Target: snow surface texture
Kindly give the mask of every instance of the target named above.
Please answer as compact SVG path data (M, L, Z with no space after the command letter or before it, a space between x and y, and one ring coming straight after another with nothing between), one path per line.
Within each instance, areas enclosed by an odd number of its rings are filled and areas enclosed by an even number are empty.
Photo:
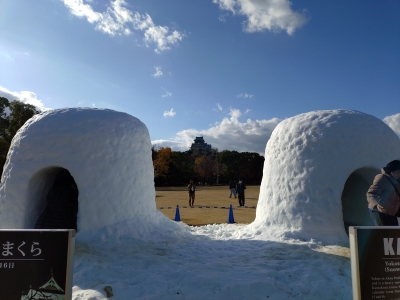
M238 224L218 224L195 227L190 227L183 223L177 223L191 235L187 237L159 237L153 240L137 240L129 238L121 238L117 241L110 236L100 243L78 242L75 251L73 300L107 300L104 286L111 286L114 294L113 300L222 300L265 299L284 300L288 299L327 300L352 299L350 261L348 248L336 246L323 246L316 243L291 240L277 240L271 239L263 233L248 235L246 239L235 239L236 232L247 226Z
M343 219L351 225L369 222L368 216L364 218L367 211L366 192L374 177L390 161L399 158L400 140L394 132L382 121L372 116L357 111L345 110L330 110L305 113L282 121L274 130L266 146L263 176L256 213L256 219L245 231L268 230L271 235L307 240L314 239L328 244L349 245L348 237L345 231ZM345 184L351 175L351 183L345 191ZM365 186L358 191L360 185Z
M33 117L19 130L12 143L2 177L2 184L0 188L0 228L32 229L45 206L45 196L52 185L56 174L62 168L67 169L74 178L79 190L78 235L83 236L100 229L127 220L131 221L125 230L129 230L130 235L146 236L156 228L174 229L178 228L156 209L155 200L154 179L151 154L151 144L147 128L141 121L127 114L110 110L77 108L79 109L62 109L49 111ZM142 226L135 226L140 222Z

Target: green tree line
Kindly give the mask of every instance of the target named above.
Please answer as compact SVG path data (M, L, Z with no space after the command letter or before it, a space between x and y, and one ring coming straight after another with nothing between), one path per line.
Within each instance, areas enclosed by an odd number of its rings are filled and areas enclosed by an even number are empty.
M183 152L173 151L168 147L161 147L157 148L153 145L152 154L155 178L154 178L156 186L169 185L177 186L182 185L186 185L191 178L196 182L200 182L208 184L227 184L231 180L236 180L240 177L248 184L260 184L262 179L264 161L264 157L254 152L241 152L225 150L221 151L214 149L210 155L198 156L192 155L190 151Z
M34 115L39 113L40 111L38 108L32 105L24 103L18 100L10 101L6 98L0 96L0 158L1 172L2 172L12 140L16 133L25 123L29 119Z

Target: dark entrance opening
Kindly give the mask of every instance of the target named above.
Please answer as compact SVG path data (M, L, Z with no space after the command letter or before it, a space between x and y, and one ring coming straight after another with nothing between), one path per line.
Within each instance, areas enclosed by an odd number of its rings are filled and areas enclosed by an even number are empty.
M48 191L45 198L46 202L45 208L39 217L35 225L34 229L73 229L77 230L78 197L78 189L74 179L71 175L69 171L63 168L58 168L55 176L53 185Z
M379 170L374 168L366 167L355 170L350 176L349 176L344 186L341 199L342 201L343 217L346 233L348 234L349 226L374 226L374 222L370 219L367 205L366 194L374 179L375 175L379 174Z

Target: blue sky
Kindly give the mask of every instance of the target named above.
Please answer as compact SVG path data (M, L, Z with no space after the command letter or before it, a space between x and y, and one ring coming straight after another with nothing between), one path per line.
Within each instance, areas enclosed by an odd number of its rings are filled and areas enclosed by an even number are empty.
M38 1L2 0L0 6L0 95L11 100L18 99L44 108L83 107L107 108L125 112L140 119L148 127L151 140L159 146L171 146L175 150L187 150L195 136L204 136L206 141L219 149L264 152L266 142L275 126L283 119L314 110L339 109L354 109L372 115L385 121L396 133L400 135L400 2L396 0L374 1L347 1L225 0L47 0Z

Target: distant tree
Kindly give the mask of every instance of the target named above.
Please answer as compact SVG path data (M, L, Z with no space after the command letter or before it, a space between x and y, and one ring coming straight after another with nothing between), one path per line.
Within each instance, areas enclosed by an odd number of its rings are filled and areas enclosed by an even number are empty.
M154 165L154 162L157 157L158 152L157 149L157 145L153 144L155 145L152 145L151 152L152 150L152 159Z
M263 173L264 157L254 152L241 152L225 150L220 152L216 149L213 150L211 155L194 155L188 151L184 152L173 151L169 148L159 148L152 146L152 155L155 172L155 185L185 185L190 179L194 179L195 182L200 181L209 182L217 182L221 184L228 183L230 180L242 177L246 184L260 184Z
M10 143L12 139L15 135L18 130L24 125L26 121L36 114L40 113L40 110L33 105L24 103L20 101L16 100L9 102L6 98L0 97L0 113L1 121L0 136L6 141ZM10 112L11 113L7 114L7 106Z
M209 156L200 156L195 159L194 167L194 171L205 181L203 182L210 182L215 174L216 176L217 167L217 163L210 154Z
M171 148L167 147L160 147L157 151L156 149L157 154L155 155L155 159L153 160L154 172L155 181L164 184L169 181L168 180L170 159L172 152Z
M262 178L263 172L264 158L257 153L251 152L243 152L240 154L239 169L240 177L248 184L260 184Z
M194 159L189 153L183 152L173 151L171 154L169 168L169 183L173 185L183 185L188 183L190 179L194 179L193 177L194 163Z
M10 145L2 138L0 138L0 158L1 170L2 170L4 165L6 161L7 155Z
M40 113L40 110L36 107L32 105L24 103L18 100L10 101L6 98L0 96L0 162L2 170L6 160L7 154L11 144L13 138L17 132L25 123L28 120L36 114Z
M218 153L216 159L220 166L219 172L226 183L233 179L238 179L238 177L242 177L243 180L245 180L246 184L258 184L261 182L264 162L264 157L254 152L244 152L240 153L236 151L225 150Z
M4 134L4 133L9 126L9 120L7 112L8 109L9 111L9 106L10 104L7 98L1 97L0 98L0 137L3 138Z
M220 170L219 170L222 178L227 182L232 179L236 179L239 175L240 157L240 153L236 151L222 150L224 151L219 152L216 158L216 159L220 166Z

